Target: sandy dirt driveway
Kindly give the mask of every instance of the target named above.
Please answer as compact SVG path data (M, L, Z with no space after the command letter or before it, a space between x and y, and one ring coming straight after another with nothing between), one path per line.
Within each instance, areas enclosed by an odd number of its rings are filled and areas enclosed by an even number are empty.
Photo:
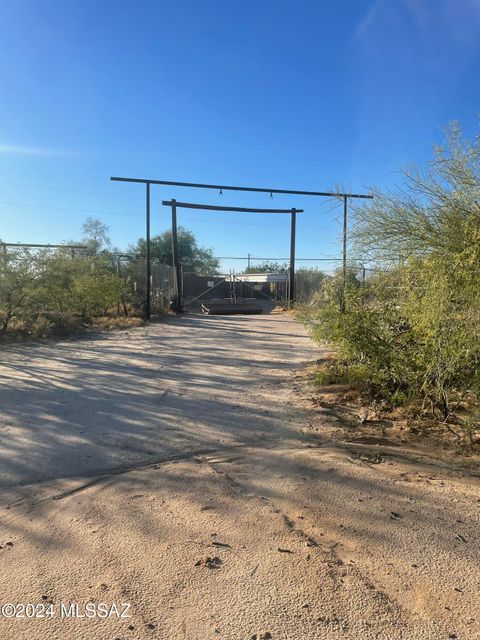
M185 316L142 328L79 340L2 348L0 403L0 640L186 640L455 639L480 639L479 589L480 585L479 544L480 493L478 479L402 450L400 455L356 455L349 443L326 437L336 416L306 406L295 372L321 353L289 314L227 317Z
M288 430L279 417L283 416L282 401L270 404L271 388L294 367L315 356L314 346L306 338L301 326L277 315L266 315L259 321L249 317L220 317L190 315L138 329L85 339L2 349L0 367L0 488L76 475L91 475L144 463L174 454L205 450L236 442L252 442L263 437L283 437Z

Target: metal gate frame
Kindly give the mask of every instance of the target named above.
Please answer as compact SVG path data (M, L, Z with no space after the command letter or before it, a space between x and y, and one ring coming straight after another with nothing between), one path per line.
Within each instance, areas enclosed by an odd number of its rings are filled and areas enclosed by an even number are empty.
M291 218L290 245L289 286L289 304L292 306L295 298L295 247L296 225L296 213L303 213L303 209L275 209L269 208L265 209L209 205L194 203L178 202L174 199L170 200L163 200L162 205L171 207L172 223L172 247L173 265L175 273L176 289L176 298L174 302L174 309L178 312L183 312L184 308L183 301L183 291L181 273L181 261L178 250L177 217L177 208L182 208L198 210L228 212L251 213L290 214Z

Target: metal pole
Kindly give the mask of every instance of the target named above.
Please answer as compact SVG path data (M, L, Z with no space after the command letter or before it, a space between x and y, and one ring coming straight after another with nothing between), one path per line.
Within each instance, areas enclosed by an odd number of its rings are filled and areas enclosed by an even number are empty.
M183 307L182 294L182 279L180 259L178 248L177 220L176 205L176 200L172 199L171 203L172 221L172 258L175 277L175 289L176 297L174 304L175 311L181 312Z
M148 182L146 185L146 287L145 306L144 315L146 320L149 320L151 315L151 267L150 244L150 185Z
M341 303L340 305L342 313L345 309L345 292L347 281L347 196L344 194L343 199L344 208L343 206L343 230L342 253L342 282Z
M271 194L283 194L328 197L342 197L346 195L353 198L373 199L373 196L369 194L356 194L352 193L346 194L339 192L322 192L299 190L268 188L248 187L233 185L229 186L199 183L173 181L169 181L141 178L123 177L111 176L110 180L115 181L137 183L147 183L168 186L194 188L211 189L219 191L225 190L251 192L259 192Z
M291 307L295 299L295 246L296 224L296 209L293 208L291 211L291 231L290 254L289 281L289 306Z

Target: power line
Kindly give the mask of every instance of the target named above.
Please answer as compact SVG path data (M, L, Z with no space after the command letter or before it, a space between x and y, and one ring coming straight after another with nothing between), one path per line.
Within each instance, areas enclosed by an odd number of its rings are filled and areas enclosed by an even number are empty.
M64 211L79 213L88 213L96 215L113 215L135 217L140 217L136 214L131 214L120 212L112 212L95 210L91 210L80 208L61 207L48 205L42 205L30 203L9 202L5 201L0 201L0 205L13 206L18 206L44 209Z
M17 206L59 211L65 211L73 213L81 213L97 215L118 216L122 216L140 218L142 214L137 214L122 212L118 212L98 210L92 210L80 208L62 207L50 205L43 205L32 203L28 203L0 201L0 205L11 206ZM253 226L263 226L284 228L284 225L259 223L253 223L236 221L208 220L200 218L191 218L190 222L194 221L199 223L208 224L238 225ZM302 225L301 229L330 229L331 227L323 225L306 226ZM153 213L152 215L157 219L161 217L161 213Z
M251 255L249 256L211 256L214 258L220 260L225 260L229 259L234 260L245 260L268 261L274 262L279 261L288 261L290 258L282 257L260 257ZM325 262L342 261L344 258L336 257L324 257L320 258L295 258L296 261L313 262L319 262L323 261Z
M187 220L188 223L195 222L206 224L219 224L224 225L224 224L233 226L240 225L251 226L258 227L256 226L269 227L275 227L284 229L288 224L283 225L279 224L257 223L250 222L230 221L226 222L223 220L208 220L201 218L194 217ZM308 229L332 229L332 227L325 225L314 225L316 226L304 225L302 224L299 230ZM182 218L185 216L182 214Z
M6 181L0 181L0 184L25 188L39 189L44 190L60 192L65 192L116 198L136 200L143 200L143 197L130 195L118 195L110 193L101 192L63 187L56 187ZM105 215L115 215L136 217L140 217L139 215L122 212L98 211L94 211L53 206L48 206L48 208L65 210L78 212L95 213ZM321 213L327 214L341 204L336 197L328 197L317 205L322 208L333 202L333 206L329 207ZM0 204L43 208L47 208L47 205L40 205L28 203L8 202L0 202ZM322 226L308 227L309 228L328 228ZM306 211L308 213L315 214L315 212Z
M21 183L4 181L0 181L0 184L12 186L18 186L24 188L42 189L43 190L56 191L67 192L91 195L97 195L109 197L126 199L143 200L143 198L139 196L127 195L118 195L110 193L92 191L75 189L69 188L55 187L40 185L36 185Z

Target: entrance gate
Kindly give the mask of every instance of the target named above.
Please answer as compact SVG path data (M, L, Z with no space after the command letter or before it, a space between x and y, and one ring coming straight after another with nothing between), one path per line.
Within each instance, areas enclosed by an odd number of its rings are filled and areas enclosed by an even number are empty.
M296 213L303 213L303 209L274 209L270 208L266 209L209 205L194 203L178 202L174 199L167 201L162 201L162 205L171 207L172 223L172 245L173 265L175 276L176 295L174 305L176 311L181 312L184 310L184 300L181 267L181 260L178 250L177 227L177 208L184 208L198 210L229 212L248 213L281 214L290 214L291 218L290 247L289 282L289 304L291 305L295 299L295 247Z
M239 306L239 303L252 305L254 303L260 308L268 309L272 308L280 301L286 302L288 298L288 274L242 274L236 275L234 271L230 271L227 275L201 276L191 273L182 273L183 308L191 310L196 308L207 307L212 303L219 304L223 302Z

